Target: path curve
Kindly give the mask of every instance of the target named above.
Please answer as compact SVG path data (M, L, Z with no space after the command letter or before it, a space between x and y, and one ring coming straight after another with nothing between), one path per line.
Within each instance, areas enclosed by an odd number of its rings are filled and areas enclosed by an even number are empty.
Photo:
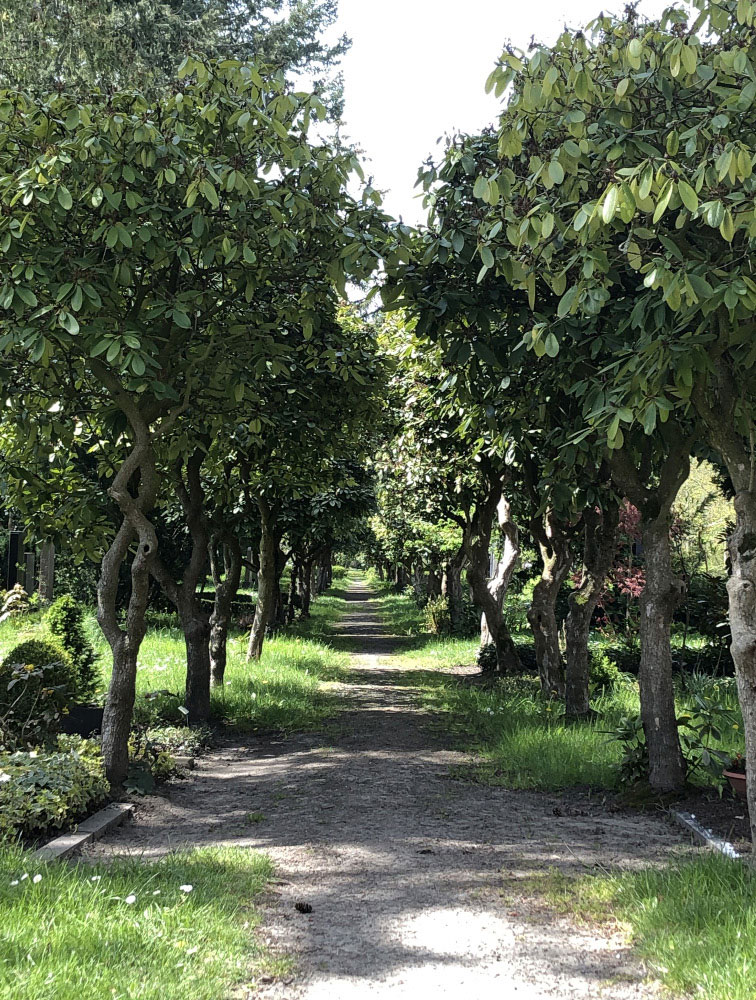
M189 780L173 783L167 796L146 799L135 821L95 847L96 854L137 853L153 856L179 846L217 844L247 845L264 851L274 859L279 880L264 905L260 937L274 949L294 956L298 973L287 983L264 984L242 996L291 1000L361 1000L365 997L422 1000L427 996L471 1000L488 996L534 1000L557 997L626 1000L659 996L622 940L551 914L527 888L527 881L554 866L570 874L600 867L628 867L664 860L680 841L666 822L650 816L608 814L598 805L569 809L559 797L484 786L453 779L449 767L470 762L429 728L411 687L396 683L401 640L387 635L366 585L353 581L346 596L351 606L336 634L364 651L351 657L356 682L344 687L347 702L329 746L314 734L276 740L244 739L204 756ZM252 811L266 818L251 827L244 819ZM312 914L298 913L295 902L310 903Z

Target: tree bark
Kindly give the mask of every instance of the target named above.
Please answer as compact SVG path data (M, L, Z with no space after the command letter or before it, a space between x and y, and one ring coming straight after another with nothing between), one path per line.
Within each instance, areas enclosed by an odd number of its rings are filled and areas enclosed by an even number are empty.
M708 431L711 443L722 455L735 491L734 503L736 518L734 529L727 541L729 622L732 640L730 650L734 663L745 740L746 788L752 841L756 845L756 463L754 457L755 428L750 424L750 440L737 432L737 408L741 401L741 390L733 373L723 359L718 359L716 366L715 400L712 406L709 387L698 388L693 397L698 411ZM750 857L756 865L756 850Z
M640 512L646 581L640 600L640 630L641 654L639 677L642 722L649 756L649 783L654 790L663 793L679 791L685 784L685 766L681 750L676 717L670 641L670 626L674 611L684 596L684 582L673 575L669 534L671 523L671 509L680 487L689 474L689 452L692 440L686 439L673 427L667 427L669 451L660 468L658 485L649 484L649 475L634 465L624 449L611 453L612 473L619 487Z
M242 565L242 551L238 538L233 534L226 536L222 545L224 566L224 573L221 578L220 569L211 544L211 567L215 588L215 596L213 610L210 617L209 646L211 681L211 686L218 687L223 685L227 659L227 640L233 602L236 597L240 585Z
M588 644L591 620L610 569L616 548L619 507L615 500L607 498L602 511L591 505L583 513L584 531L583 560L580 584L569 596L569 610L566 622L566 688L565 715L569 718L582 718L591 712L589 692L590 656Z
M186 461L180 460L175 465L175 488L181 503L192 544L189 562L184 569L181 583L177 584L158 556L153 562L152 573L178 611L185 640L187 667L185 691L185 706L188 712L187 721L192 725L206 723L210 717L210 663L209 640L210 636L209 615L203 608L197 591L206 574L210 541L201 476L201 471L206 452L199 446Z
M481 645L494 644L496 651L497 672L518 672L522 667L502 613L503 603L509 583L519 557L519 532L511 516L510 504L502 494L502 484L499 478L491 482L488 494L476 504L474 512L463 527L463 546L468 565L467 575L475 603L482 613ZM493 575L489 577L491 538L495 517L503 540L503 550Z
M463 594L461 578L461 569L465 559L464 545L459 550L451 560L444 567L441 583L441 594L447 599L449 610L452 634L458 636L463 634Z
M114 540L103 558L97 590L98 596L97 620L112 652L113 668L104 707L101 744L106 777L114 789L120 787L127 778L129 766L128 743L134 703L138 653L146 632L145 614L149 600L150 571L158 549L157 535L146 515L155 503L158 485L152 439L148 425L136 407L125 402L124 406L134 433L135 445L116 475L108 492L122 513L122 522ZM134 541L138 543L131 567L132 586L127 611L125 628L120 626L117 603L119 569ZM132 496L128 486L137 473L139 482L136 497Z
M258 591L256 609L247 649L247 661L258 661L261 656L267 627L273 621L278 597L278 579L276 573L276 558L278 543L274 528L274 515L266 500L259 499L258 504L261 516L260 565L258 576Z
M556 601L571 567L572 559L568 537L552 511L547 511L543 519L543 524L538 524L534 531L542 562L541 576L534 588L532 602L527 615L534 637L536 658L542 692L563 697L565 692L564 667L559 642L559 635L556 614Z

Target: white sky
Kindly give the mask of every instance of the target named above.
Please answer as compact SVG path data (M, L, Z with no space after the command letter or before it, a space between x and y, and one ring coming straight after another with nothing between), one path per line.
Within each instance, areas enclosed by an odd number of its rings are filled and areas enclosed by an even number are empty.
M553 43L566 21L579 27L599 14L602 0L377 0L341 0L338 33L346 32L354 42L342 65L345 79L347 137L363 149L376 186L386 192L384 203L390 214L415 224L425 220L421 202L413 189L419 167L427 156L440 150L435 141L446 132L475 131L495 120L499 101L484 92L484 83L506 41L526 50L534 32L538 41ZM653 17L669 4L669 0L642 0L639 11ZM603 9L621 13L625 0L606 3Z

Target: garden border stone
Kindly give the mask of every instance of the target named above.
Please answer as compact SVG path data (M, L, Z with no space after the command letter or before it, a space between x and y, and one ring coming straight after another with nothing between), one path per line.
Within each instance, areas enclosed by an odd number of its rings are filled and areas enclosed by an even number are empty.
M704 827L691 813L670 809L670 814L676 822L691 834L693 838L706 847L734 860L742 859L742 856L731 843L724 839L716 836L712 831Z
M111 803L82 822L75 831L59 836L34 852L34 857L42 861L61 860L67 858L87 844L97 839L132 815L135 807L132 803Z

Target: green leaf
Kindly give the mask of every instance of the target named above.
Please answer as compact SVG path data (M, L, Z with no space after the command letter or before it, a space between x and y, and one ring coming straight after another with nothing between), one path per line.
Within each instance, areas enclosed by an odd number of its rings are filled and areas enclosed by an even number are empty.
M494 257L489 247L485 246L481 246L480 255L481 259L486 268L492 268L494 265Z
M548 173L552 181L556 184L561 184L564 179L565 175L564 169L559 161L555 159L552 159L549 164Z
M174 308L172 314L174 323L181 328L186 329L191 328L191 322L189 316L184 312L178 308Z
M73 200L69 190L66 186L61 184L57 189L57 199L62 208L67 211L73 206Z
M557 309L557 314L559 318L563 318L569 314L579 292L579 286L574 285L563 295L559 301Z
M613 185L608 191L605 197L602 207L602 218L605 224L609 224L613 219L617 209L619 197L619 188Z
M473 189L473 195L480 200L484 199L488 191L488 180L484 175L479 175L476 180Z
M549 332L544 341L545 352L549 357L553 358L557 356L559 352L559 342L553 333Z
M678 180L678 192L683 203L688 210L693 214L697 211L699 202L697 194L690 184L683 180Z

